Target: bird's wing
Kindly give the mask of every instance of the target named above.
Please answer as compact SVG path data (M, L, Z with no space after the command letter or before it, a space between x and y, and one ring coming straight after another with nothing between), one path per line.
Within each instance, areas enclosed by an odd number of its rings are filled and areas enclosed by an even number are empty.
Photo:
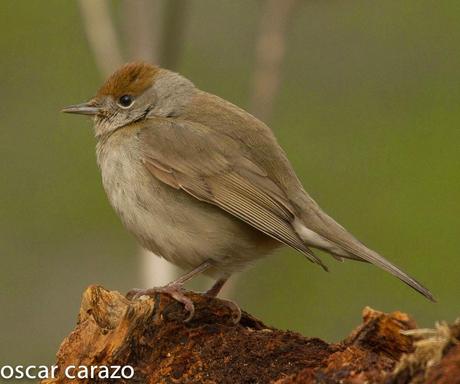
M282 190L269 178L264 170L254 163L238 142L201 124L184 120L180 120L152 118L145 121L144 126L138 133L139 141L143 154L143 161L146 168L154 177L173 188L182 190L200 200L217 206L268 235L304 253L310 261L317 263L326 268L300 238L291 225L294 218L293 208Z

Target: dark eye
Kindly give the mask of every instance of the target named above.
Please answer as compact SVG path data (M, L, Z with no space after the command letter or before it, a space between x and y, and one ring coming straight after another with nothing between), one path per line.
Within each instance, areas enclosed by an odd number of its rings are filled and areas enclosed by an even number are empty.
M124 95L119 98L118 103L121 107L127 108L127 107L131 106L134 101L134 100L133 96L129 95Z

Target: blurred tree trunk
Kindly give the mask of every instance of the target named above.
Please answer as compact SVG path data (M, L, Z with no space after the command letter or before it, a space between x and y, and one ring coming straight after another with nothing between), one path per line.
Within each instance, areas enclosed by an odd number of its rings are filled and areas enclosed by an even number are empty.
M285 56L286 46L286 33L294 10L299 1L297 0L266 0L260 18L258 34L256 40L256 55L252 89L249 107L249 109L254 115L268 124L273 110L273 106L280 87L281 80L282 64Z
M183 48L185 36L185 30L187 23L187 14L189 5L189 1L179 0L168 0L165 5L162 34L162 40L160 56L160 65L171 70L177 71L181 53L183 52Z
M79 5L84 27L87 38L98 68L103 76L107 76L123 63L122 53L117 33L110 11L109 1L105 0L94 1L92 0L79 0Z
M157 0L124 0L122 4L122 25L126 38L125 42L128 54L127 53L128 60L143 60L150 63L160 63L160 59L162 2Z
M126 43L128 52L128 59L133 60L140 59L163 67L172 70L177 70L185 36L184 34L187 23L187 17L188 2L181 0L169 0L165 1L157 0L124 0L122 10L123 28L127 37Z

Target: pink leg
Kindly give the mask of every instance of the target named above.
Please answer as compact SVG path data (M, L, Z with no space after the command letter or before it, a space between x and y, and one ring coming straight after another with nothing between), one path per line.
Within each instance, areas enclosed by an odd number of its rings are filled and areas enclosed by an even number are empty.
M207 291L206 290L206 295L214 297L218 297L217 296L228 279L229 278L222 278L218 280L217 280L213 286Z
M175 300L183 304L185 309L189 313L185 321L188 322L193 318L195 310L193 302L185 295L183 287L184 284L198 274L211 267L211 262L206 261L191 271L180 277L179 278L163 287L156 287L148 289L133 289L127 293L126 297L132 300L136 299L142 296L154 296L158 293L164 293L170 296Z

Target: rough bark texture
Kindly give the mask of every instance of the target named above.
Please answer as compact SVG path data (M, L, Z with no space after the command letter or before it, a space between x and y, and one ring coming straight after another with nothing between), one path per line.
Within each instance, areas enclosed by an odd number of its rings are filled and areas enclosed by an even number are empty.
M232 323L230 310L219 300L192 293L188 294L197 307L195 317L188 323L183 322L185 314L181 305L164 295L132 301L118 293L96 286L91 286L84 293L77 326L63 342L57 355L59 370L55 378L42 381L43 384L71 383L203 383L274 383L278 384L313 383L460 383L460 322L450 326L440 323L435 330L417 330L415 323L408 315L397 311L388 315L366 307L363 312L363 323L344 340L336 344L329 344L317 338L306 338L297 333L271 328L244 312L238 325ZM93 379L73 381L64 377L64 367L69 366L129 365L135 368L135 377L126 381L121 380Z

